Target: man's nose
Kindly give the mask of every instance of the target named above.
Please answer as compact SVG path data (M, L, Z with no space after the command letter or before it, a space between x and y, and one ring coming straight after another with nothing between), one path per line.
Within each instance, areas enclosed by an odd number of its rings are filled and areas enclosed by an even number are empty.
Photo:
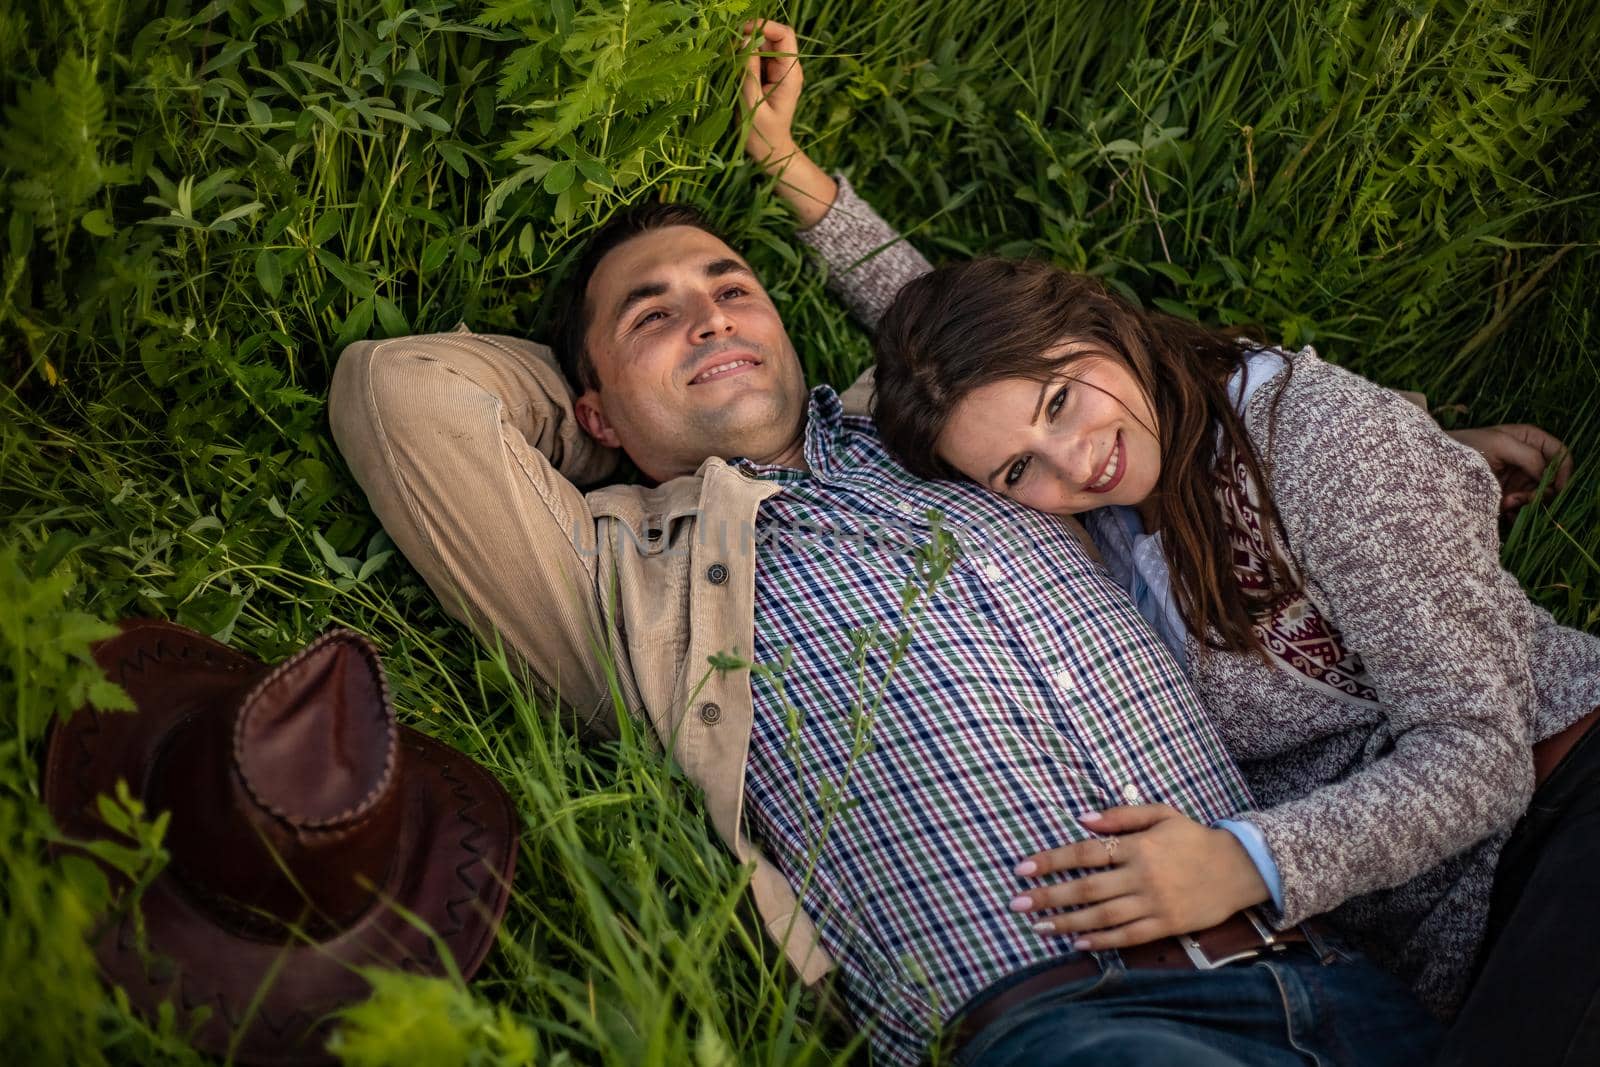
M713 299L708 298L702 300L691 319L691 331L696 342L702 342L734 331L735 324L722 304Z

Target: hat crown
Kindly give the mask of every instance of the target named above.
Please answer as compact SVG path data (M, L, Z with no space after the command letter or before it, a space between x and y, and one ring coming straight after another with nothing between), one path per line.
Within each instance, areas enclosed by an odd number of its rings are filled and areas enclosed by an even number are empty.
M397 730L375 653L363 638L349 631L332 631L272 671L246 695L239 709L233 730L233 759L249 796L267 813L298 830L333 830L357 823L376 807L392 785L397 749Z
M124 620L117 635L94 646L95 661L132 697L137 711L101 713L86 707L56 724L47 741L42 793L65 837L86 842L108 837L99 799L124 780L152 812L171 813L165 840L172 861L99 936L94 949L105 974L148 1019L176 1007L178 1023L201 1049L248 1064L332 1063L325 1045L334 1011L368 995L367 968L381 965L423 974L472 974L494 943L494 930L507 902L517 846L514 811L503 789L481 767L456 750L393 721L385 678L375 650L355 633L329 635L279 669L187 628L159 620ZM102 861L109 878L126 887L125 876Z
M281 665L244 680L234 699L197 714L173 734L151 781L152 805L171 811L168 838L172 872L199 905L236 933L281 940L292 929L323 939L355 922L377 900L398 842L400 815L394 796L399 757L398 734L380 661L368 641L350 630L331 630Z

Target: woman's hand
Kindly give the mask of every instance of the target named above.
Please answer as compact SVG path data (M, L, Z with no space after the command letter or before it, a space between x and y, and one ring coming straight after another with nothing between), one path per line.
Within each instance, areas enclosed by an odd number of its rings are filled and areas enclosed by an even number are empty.
M1573 469L1573 460L1570 452L1560 440L1538 427L1526 424L1508 424L1489 427L1451 431L1448 435L1478 452L1484 457L1502 488L1501 510L1510 511L1531 502L1549 466L1558 464L1551 487L1557 491L1565 488Z
M741 85L741 101L750 126L745 146L746 152L771 175L777 176L785 163L799 151L793 138L792 125L803 82L803 70L799 61L797 37L793 28L770 20L753 20L745 23L742 47L748 49L755 45L747 58Z
M1116 808L1080 817L1079 822L1102 837L1030 855L1014 869L1020 877L1038 877L1067 870L1098 869L1097 873L1026 891L1011 901L1011 910L1030 913L1067 906L1081 909L1040 919L1033 928L1041 934L1074 937L1072 948L1088 951L1131 946L1216 925L1243 908L1270 900L1269 892L1247 852L1230 832L1198 824L1165 804Z
M802 227L812 226L826 214L837 193L836 183L799 149L793 138L793 120L803 84L803 72L798 56L797 36L791 27L769 20L754 20L744 24L745 38L741 46L747 50L756 44L747 59L741 86L741 105L749 126L745 147L747 154L778 182L777 190L796 212Z

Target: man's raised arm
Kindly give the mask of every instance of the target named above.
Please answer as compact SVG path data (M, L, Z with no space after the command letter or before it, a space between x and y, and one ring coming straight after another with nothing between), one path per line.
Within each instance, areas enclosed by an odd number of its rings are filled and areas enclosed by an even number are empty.
M341 355L330 389L329 412L333 437L387 532L453 616L469 623L491 645L497 635L532 668L589 737L613 737L617 726L598 650L608 646L597 583L595 525L582 493L572 484L594 482L614 468L615 457L583 433L573 416L570 392L548 349L524 340L463 332L353 343Z

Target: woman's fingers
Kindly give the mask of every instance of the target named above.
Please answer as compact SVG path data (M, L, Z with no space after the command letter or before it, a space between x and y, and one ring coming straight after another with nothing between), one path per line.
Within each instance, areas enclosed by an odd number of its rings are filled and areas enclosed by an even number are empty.
M1073 940L1072 947L1080 951L1102 951L1115 948L1125 948L1155 941L1172 933L1161 920L1146 916L1109 929L1098 930L1080 935Z
M1110 871L1073 879L1052 885L1035 887L1021 892L1010 901L1011 910L1019 912L1031 912L1057 908L1080 907L1126 895L1136 888L1136 880L1124 870L1115 869Z
M754 35L761 26L760 20L750 20L743 24L744 35L740 42L740 51L749 53L745 56L744 75L741 81L741 96L745 105L753 109L760 101L764 93L763 84L763 58L761 53L764 49L765 36L761 42L754 42Z
M764 28L766 35L766 51L780 54L766 58L766 83L779 105L791 111L799 95L803 78L803 72L798 57L798 40L794 30L786 25L768 22Z
M1105 834L1122 834L1143 831L1167 819L1180 816L1174 808L1164 803L1113 807L1100 812L1091 812L1078 816L1078 821L1096 833Z
M1486 460L1503 488L1503 508L1509 509L1530 499L1552 463L1557 464L1552 487L1558 491L1566 485L1573 468L1572 454L1559 439L1540 428L1529 424L1508 424L1497 426L1450 431L1449 436L1479 452Z
M1539 452L1544 461L1534 473L1535 478L1542 478L1545 465L1559 457L1560 461L1553 485L1558 490L1565 487L1574 467L1574 460L1571 452L1560 439L1539 427L1528 424L1512 424L1504 427L1507 433Z
M754 32L758 27L764 38L763 50L793 53L797 52L797 35L793 28L772 20L751 20L743 24L747 35Z
M745 36L742 46L748 47L754 34L761 33L761 40L746 62L745 78L741 87L747 105L753 107L762 100L786 114L791 114L803 82L803 72L798 59L798 40L795 31L789 26L769 20L751 20L744 24Z
M744 74L741 80L740 91L742 101L747 110L753 110L759 105L764 94L762 83L762 59L758 51L753 51L746 57Z
M1491 466L1493 458L1498 458L1505 465L1525 475L1536 484L1544 475L1549 459L1542 450L1512 432L1507 431L1499 436L1499 449L1496 456L1491 457Z
M1037 919L1031 926L1039 934L1056 936L1071 935L1117 927L1151 918L1149 909L1141 897L1134 895L1123 895L1079 910Z
M1037 877L1047 874L1076 869L1109 867L1126 859L1125 842L1114 838L1095 838L1036 853L1023 859L1013 870L1019 877Z

